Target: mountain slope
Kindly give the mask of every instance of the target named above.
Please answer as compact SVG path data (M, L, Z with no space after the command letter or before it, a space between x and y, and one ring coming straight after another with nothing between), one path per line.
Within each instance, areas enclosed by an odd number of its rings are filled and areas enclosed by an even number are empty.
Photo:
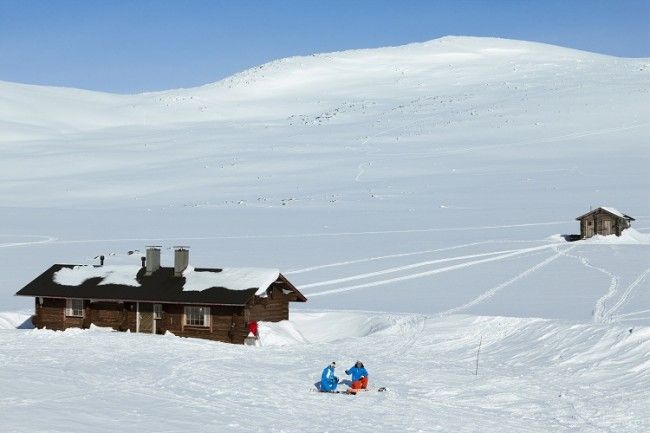
M4 207L0 217L0 252L10 270L0 275L0 283L8 296L52 262L86 262L101 253L118 262L120 252L141 248L145 243L190 244L196 265L281 267L311 297L310 307L375 309L440 314L463 313L544 317L585 321L611 321L615 317L645 323L650 301L645 274L650 253L643 235L633 245L580 243L569 245L551 235L578 231L573 218L592 206L611 205L633 216L640 234L650 226L648 129L650 124L648 59L621 59L541 44L489 38L449 37L419 44L281 59L202 87L126 96L76 90L0 83L0 196ZM27 300L6 297L6 305L27 306Z

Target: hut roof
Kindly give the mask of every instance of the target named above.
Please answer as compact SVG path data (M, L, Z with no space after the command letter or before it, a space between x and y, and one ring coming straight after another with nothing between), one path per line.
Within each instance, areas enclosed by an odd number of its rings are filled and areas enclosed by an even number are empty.
M592 210L576 218L576 220L580 220L588 216L597 212L602 211L609 213L619 218L625 219L629 221L634 221L635 219L630 216L623 213L614 208L610 207L599 207Z
M57 297L108 300L125 300L166 303L193 303L242 306L248 303L254 295L264 295L267 289L276 281L283 283L288 290L296 293L298 300L305 301L304 296L275 269L247 268L198 268L188 267L181 277L174 277L174 268L162 267L149 276L145 275L145 269L137 266L103 266L55 264L38 277L21 289L15 295L30 296Z

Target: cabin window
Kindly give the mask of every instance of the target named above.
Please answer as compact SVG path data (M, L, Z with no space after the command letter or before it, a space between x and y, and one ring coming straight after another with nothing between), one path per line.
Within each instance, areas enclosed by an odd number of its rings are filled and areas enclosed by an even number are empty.
M153 308L154 319L162 319L162 305L160 304L155 304L154 303Z
M210 308L208 307L186 306L184 310L185 314L185 326L199 326L206 327L210 326Z
M84 306L83 299L66 299L66 316L73 317L84 317Z

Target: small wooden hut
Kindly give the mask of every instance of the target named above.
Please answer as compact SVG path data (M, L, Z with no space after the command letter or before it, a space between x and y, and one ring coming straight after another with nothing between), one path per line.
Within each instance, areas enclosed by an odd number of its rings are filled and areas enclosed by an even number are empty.
M635 219L610 207L599 207L596 209L592 210L587 213L576 218L580 223L580 227L581 239L589 238L595 235L604 235L602 236L613 235L620 236L623 231L631 226L631 221L634 221Z
M190 252L184 248L176 249L174 267L160 267L160 247L150 247L140 266L110 266L100 265L75 265L55 264L15 294L35 297L35 311L33 322L36 327L58 330L74 327L87 328L93 325L123 331L163 334L169 332L179 336L193 337L242 344L248 332L246 327L250 322L263 321L275 322L289 319L289 302L306 302L306 298L276 269L244 268L194 268L188 265Z

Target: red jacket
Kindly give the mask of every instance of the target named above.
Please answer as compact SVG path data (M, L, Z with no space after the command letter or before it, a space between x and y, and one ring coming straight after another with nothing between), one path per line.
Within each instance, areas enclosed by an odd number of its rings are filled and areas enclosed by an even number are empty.
M251 333L255 336L257 337L258 335L258 325L256 321L250 321L247 326L249 333Z

